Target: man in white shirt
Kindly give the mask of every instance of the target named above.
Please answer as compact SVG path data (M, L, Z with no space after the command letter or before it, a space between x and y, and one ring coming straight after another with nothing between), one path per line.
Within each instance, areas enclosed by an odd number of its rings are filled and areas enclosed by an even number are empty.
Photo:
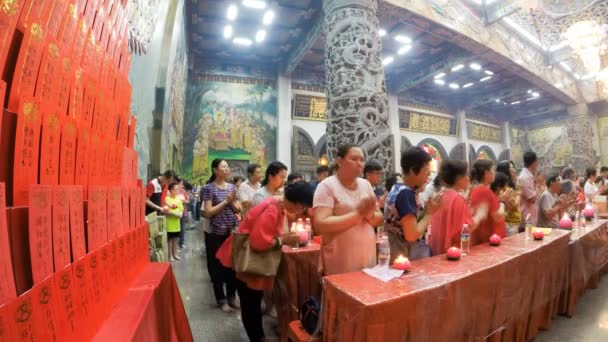
M538 221L538 200L539 194L537 194L535 183L535 176L539 166L539 162L537 156L534 152L529 151L524 154L524 168L521 172L518 178L517 183L522 189L520 205L520 209L522 214L522 219L526 219L529 214L533 226Z
M541 227L558 228L560 217L567 205L563 200L557 197L561 190L561 184L556 173L547 177L547 181L546 182L547 188L540 197L539 204L539 213L538 226Z
M253 197L257 190L259 190L261 186L260 182L262 178L262 170L260 165L256 164L250 164L247 169L248 179L239 186L237 197L241 204L242 210L241 209L242 215L244 219L248 211L253 205Z

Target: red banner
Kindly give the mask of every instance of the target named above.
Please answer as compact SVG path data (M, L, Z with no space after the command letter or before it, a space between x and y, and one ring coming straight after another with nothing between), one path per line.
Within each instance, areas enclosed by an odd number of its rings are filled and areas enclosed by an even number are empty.
M62 269L66 266L70 264L71 260L70 247L70 223L69 218L70 188L66 186L55 186L53 194L52 219L53 223L53 244L54 266L56 270Z
M83 194L82 185L76 185L69 188L70 194L69 210L70 222L70 234L72 250L72 260L78 260L86 254L86 249L84 223Z
M80 19L76 30L73 44L72 57L73 64L76 68L82 66L82 60L88 32L89 29L83 19Z
M84 314L80 305L81 299L79 289L78 274L77 267L78 263L73 265L69 265L62 269L57 271L55 275L55 289L58 295L56 305L57 330L59 334L57 341L80 341L87 340L86 333L87 316Z
M85 73L85 82L82 113L82 118L81 125L84 124L87 128L92 128L94 111L95 100L97 95L97 88L94 81Z
M87 229L88 235L89 251L97 249L107 242L108 238L107 229L107 188L104 186L91 186L89 196L87 216Z
M30 255L32 267L33 281L35 285L52 274L54 269L53 264L53 257L52 246L53 242L52 233L52 214L51 210L52 198L52 187L45 185L30 185L30 202L28 214L29 237Z
M59 306L60 300L59 294L56 290L55 283L55 277L51 275L32 288L32 297L36 310L34 313L34 327L37 339L44 341L58 341L60 332L58 329L59 327L57 310Z
M53 111L48 114L44 114L43 119L40 158L40 184L53 185L57 185L59 181L59 159L60 141L62 126L61 120Z
M76 126L74 120L70 118L67 118L63 127L60 148L59 182L62 185L70 185L74 184L76 161Z
M64 54L66 56L72 57L74 40L78 26L79 19L78 6L74 0L68 4L60 29L60 32L58 36L58 42L61 50Z
M9 301L15 299L17 294L16 289L12 261L8 227L6 213L6 207L5 184L0 182L0 307Z
M73 300L73 306L81 318L81 326L78 327L78 331L83 340L91 340L94 332L93 330L95 325L91 304L91 299L89 295L91 284L90 276L88 272L89 268L88 263L91 256L87 255L74 262L72 266L73 282L72 292Z
M57 94L57 87L56 82L61 72L61 62L59 49L54 39L49 38L50 43L45 48L42 57L39 74L36 85L36 97L40 99L42 105L50 111L55 109L51 105L55 101Z
M11 88L8 106L9 110L16 112L19 107L20 99L29 97L34 95L34 91L44 48L46 47L45 40L45 33L39 23L31 23L25 32L18 56Z
M58 112L60 116L66 116L68 113L68 106L70 102L70 91L72 84L73 75L72 70L72 66L70 58L66 57L62 57L61 62L61 72L59 78L55 83L57 87L56 95L57 95L53 102L56 107Z
M91 149L90 146L90 137L89 130L86 128L80 127L78 131L78 140L77 144L76 163L75 184L84 185L84 196L87 197L88 174L90 154Z
M3 5L3 10L0 10L0 69L4 69L6 59L12 40L21 11L24 4L23 0L18 1L6 2Z
M76 123L80 123L82 119L83 115L84 97L83 74L83 69L79 67L75 67L72 75L71 82L72 82L71 87L70 96L69 115Z
M39 103L32 100L27 100L22 102L19 111L15 139L15 152L13 170L13 202L14 206L23 206L27 205L29 196L29 185L38 183L38 172L39 150L41 123L41 119L39 111Z

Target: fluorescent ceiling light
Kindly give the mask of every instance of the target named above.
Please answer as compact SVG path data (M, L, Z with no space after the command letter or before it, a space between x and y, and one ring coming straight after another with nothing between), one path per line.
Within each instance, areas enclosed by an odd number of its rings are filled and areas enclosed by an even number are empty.
M537 92L532 92L532 97L537 98L541 95Z
M435 83L439 85L445 85L445 81L441 79L435 79L434 82Z
M402 55L409 51L411 49L411 45L407 45L405 46L400 48L397 53L400 55Z
M410 38L402 35L396 35L394 39L399 42L401 43L408 44L412 42Z
M247 7L258 9L262 9L266 8L266 2L259 0L243 0L242 4Z
M494 73L493 72L488 70L484 70L484 73L488 75L494 75Z
M484 82L492 78L492 76L487 76L481 79L480 78L480 82Z
M463 84L462 88L467 88L473 85L475 83L468 83L464 85Z
M227 25L224 27L223 34L224 38L227 38L225 39L231 38L233 33L233 29L231 25Z
M460 70L465 67L464 66L463 64L459 64L455 66L450 70L453 72Z
M521 103L521 101L514 101L516 102L512 102L509 104L513 105Z
M480 65L477 63L471 63L470 66L471 69L476 70L481 70L481 65Z
M263 17L263 24L266 25L270 25L272 22L274 18L275 13L271 10L267 10L269 11L266 11Z
M458 89L461 87L456 83L450 83L449 86L450 88L454 89Z
M248 46L250 46L252 43L251 39L239 37L235 37L233 40L233 43L237 45Z
M434 76L434 79L438 79L443 78L446 74L443 72L440 73Z
M382 60L382 64L385 65L387 65L393 62L394 61L394 57L390 56L388 57L387 57Z
M386 30L382 29L378 29L380 30L378 32L380 37L384 37L387 33Z
M500 99L496 99L495 101L496 103L500 103Z
M266 37L266 31L264 30L258 30L256 34L255 40L259 43L260 42L264 41Z
M233 21L237 18L238 14L238 7L235 5L233 4L229 6L227 12L227 18L229 21Z
M506 23L532 43L537 46L537 47L542 49L543 47L539 39L534 36L529 32L516 23L510 18L506 17L502 20Z

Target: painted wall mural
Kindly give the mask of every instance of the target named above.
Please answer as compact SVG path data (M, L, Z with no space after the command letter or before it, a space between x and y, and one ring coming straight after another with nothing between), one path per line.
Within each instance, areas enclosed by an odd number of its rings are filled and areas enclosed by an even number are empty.
M165 91L165 98L161 144L161 170L173 169L179 173L182 171L183 153L183 138L184 116L185 101L188 65L187 59L186 38L184 27L184 13L181 7L177 11L171 47L171 54L168 65L167 80L167 85Z
M207 179L210 174L210 164L214 158L223 158L240 169L234 171L244 174L242 169L250 162L265 165L276 158L276 132L277 128L276 89L274 82L263 80L246 80L221 76L219 81L217 76L198 76L188 82L184 126L184 175L191 180Z

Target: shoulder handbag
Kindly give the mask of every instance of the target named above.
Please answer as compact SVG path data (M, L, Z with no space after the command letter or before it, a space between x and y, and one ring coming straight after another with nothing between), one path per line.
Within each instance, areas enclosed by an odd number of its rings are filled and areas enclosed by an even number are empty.
M281 249L272 248L263 252L254 251L249 244L249 233L243 233L235 232L233 234L232 249L233 265L236 272L244 273L253 275L264 276L275 276L277 273L281 259L282 253Z

